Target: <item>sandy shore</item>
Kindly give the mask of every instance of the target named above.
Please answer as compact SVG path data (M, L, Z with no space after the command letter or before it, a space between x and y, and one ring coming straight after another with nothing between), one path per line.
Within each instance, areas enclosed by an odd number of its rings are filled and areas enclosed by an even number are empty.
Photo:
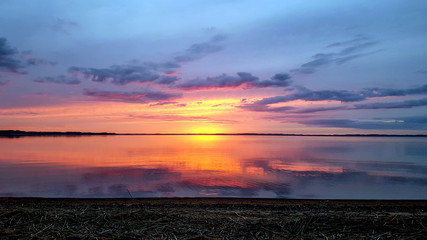
M201 199L197 198L171 199L49 199L27 198L0 198L0 239L7 239L203 239L425 239L427 235L427 201L375 201L317 200L254 199L221 199L213 198Z

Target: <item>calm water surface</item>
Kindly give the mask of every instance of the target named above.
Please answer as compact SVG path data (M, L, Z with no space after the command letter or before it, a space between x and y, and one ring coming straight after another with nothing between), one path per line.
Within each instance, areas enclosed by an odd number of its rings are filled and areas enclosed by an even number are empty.
M0 196L65 197L234 197L340 199L427 199L427 138L383 137L322 137L248 136L201 136L109 136L0 138Z

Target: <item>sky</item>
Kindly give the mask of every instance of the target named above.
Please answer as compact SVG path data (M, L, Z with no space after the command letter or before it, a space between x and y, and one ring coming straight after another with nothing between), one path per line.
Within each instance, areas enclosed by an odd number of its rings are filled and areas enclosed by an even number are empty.
M264 1L247 0L215 1L188 0L178 1L94 1L2 0L0 6L0 129L43 131L78 131L132 133L266 133L339 134L347 133L398 134L427 134L427 2L423 0L293 1L270 0Z

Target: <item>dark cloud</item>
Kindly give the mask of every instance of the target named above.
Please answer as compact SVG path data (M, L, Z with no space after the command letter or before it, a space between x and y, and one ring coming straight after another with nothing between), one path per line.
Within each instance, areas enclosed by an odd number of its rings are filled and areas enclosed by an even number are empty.
M205 79L196 79L185 82L180 84L175 87L177 88L187 90L201 90L221 88L234 88L244 86L247 88L252 88L277 87L288 87L291 83L291 76L286 73L280 73L276 74L268 80L259 80L259 78L247 72L238 72L236 76L231 76L224 74L214 77L208 77Z
M246 105L236 106L239 108L251 111L260 112L285 112L296 109L297 108L289 106L279 107L271 107L267 105L259 104L244 104Z
M152 106L160 106L167 105L176 104L179 102L172 101L168 101L166 102L160 102L148 105L151 107Z
M405 108L409 108L422 106L426 106L427 104L427 98L423 98L425 99L413 100L409 100L398 102L382 102L363 104L356 104L353 109L384 109Z
M246 83L250 83L258 80L258 78L249 73L245 72L238 72L236 76L230 76L223 74L219 76L213 77L208 77L205 79L194 79L178 85L177 88L187 90L201 90L205 89L226 88L233 88L238 87Z
M9 46L6 38L0 38L0 71L6 72L19 73L25 73L24 71L24 67L25 67L21 60L17 57L18 52L16 49Z
M421 116L423 117L409 117L394 119L384 119L362 120L336 119L324 119L310 120L300 121L301 124L323 127L345 128L362 129L401 129L414 130L427 129L427 117Z
M76 85L80 84L80 80L74 77L67 76L63 75L60 75L56 77L41 77L34 80L34 82L41 83L54 83L72 85Z
M210 41L202 43L197 43L190 46L183 54L176 57L173 59L178 63L190 62L201 58L202 58L207 55L213 53L215 53L222 50L223 48L222 46L218 44L220 42L224 40L226 36L222 35L217 35L213 37L212 37Z
M310 113L320 112L329 111L343 110L347 110L350 108L346 106L334 106L332 107L316 107L300 109L295 111L292 111L292 113L299 113L303 114Z
M373 46L378 44L380 42L374 41L370 41L368 42L364 42L357 44L354 45L343 49L342 51L338 54L342 56L350 54L357 52L359 52Z
M314 73L319 67L326 66L332 64L343 64L349 61L372 54L376 53L379 51L362 52L367 49L380 43L376 41L371 41L369 38L361 36L356 36L355 38L347 41L333 43L327 46L327 48L338 47L345 47L338 52L328 53L319 53L312 56L312 60L306 63L302 64L299 68L291 70L291 72L297 73L310 74Z
M316 91L312 90L302 87L295 87L293 93L283 96L277 96L273 97L265 98L254 103L254 104L259 105L265 105L279 103L284 102L288 102L296 100L313 101L319 101L332 100L344 102L356 102L365 100L369 98L380 97L400 96L415 95L422 95L427 94L427 85L424 85L416 88L404 89L396 89L374 88L367 88L360 91L336 90L320 90Z
M270 80L256 80L250 83L249 85L255 87L271 87L275 86L280 87L286 87L291 85L291 77L289 74L285 73L277 73L279 74L275 74Z
M288 102L296 100L315 101L334 100L344 102L353 102L365 100L367 98L362 93L358 92L343 90L323 90L315 91L302 87L296 87L296 91L288 95L265 98L254 103L259 104L265 105L283 102Z
M87 68L73 67L69 68L69 72L74 73L81 73L92 81L99 82L105 82L109 81L114 84L119 85L124 85L133 82L152 82L160 78L160 76L158 73L154 72L152 68L144 65L114 65L107 68Z
M139 92L122 92L106 91L90 90L86 89L84 93L86 95L95 97L100 100L109 101L127 102L136 103L146 103L160 101L165 101L178 98L182 96L182 94L176 93L171 93L156 91L147 90Z
M95 82L109 82L118 85L125 85L134 82L138 82L142 83L146 82L150 82L167 85L172 84L180 79L175 75L181 71L177 69L181 67L182 63L189 62L199 59L207 55L221 50L223 48L218 44L226 38L222 35L218 35L213 37L210 41L202 43L196 43L192 45L186 50L184 54L174 58L172 61L158 62L159 63L153 62L140 63L136 60L131 61L129 64L115 65L105 68L99 68L77 67L76 66L70 67L68 71L75 74L82 74L87 78Z

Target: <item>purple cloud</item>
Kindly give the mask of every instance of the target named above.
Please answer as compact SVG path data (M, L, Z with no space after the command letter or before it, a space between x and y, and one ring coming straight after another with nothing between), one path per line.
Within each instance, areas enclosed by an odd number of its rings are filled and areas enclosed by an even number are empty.
M217 35L213 37L210 41L201 43L196 43L192 45L182 54L174 58L174 61L178 63L190 62L204 57L209 54L215 53L220 51L224 48L222 46L218 44L220 42L224 40L226 36L222 35Z
M34 82L41 83L52 83L63 84L72 85L76 85L80 84L80 80L74 77L67 76L63 75L60 75L56 77L41 77L34 80Z
M10 47L7 42L6 38L0 38L0 72L24 73L24 67L25 67L22 61L17 57L18 51L14 48Z
M318 68L332 64L343 64L354 59L373 54L378 52L379 50L376 51L364 52L363 51L369 48L378 44L379 42L375 41L371 41L368 37L358 36L356 38L346 41L333 43L327 46L327 48L338 47L345 47L338 52L330 53L318 53L312 56L312 60L301 65L299 68L290 71L296 73L310 74L314 73Z
M152 91L148 90L139 92L121 92L107 91L89 90L85 90L84 94L88 96L93 96L100 100L107 101L129 102L134 103L146 103L160 101L165 101L173 99L179 98L183 95L179 93L170 93L158 91Z
M177 88L185 90L200 90L220 88L235 88L240 86L246 83L255 82L258 78L249 73L245 72L238 72L236 76L230 76L223 74L219 76L213 77L208 77L205 79L194 79L178 85Z
M177 88L187 90L205 90L221 88L235 88L243 86L247 88L253 88L276 87L286 87L291 84L290 75L286 73L280 73L276 74L268 80L259 80L259 78L247 72L238 72L236 76L231 76L224 74L214 77L208 77L205 79L194 79L180 84L175 87Z
M336 119L321 119L301 121L299 122L302 124L323 127L332 127L360 129L405 129L409 130L414 129L420 130L421 129L427 129L427 117L423 116L418 117L409 117L393 119L384 119L362 120Z

